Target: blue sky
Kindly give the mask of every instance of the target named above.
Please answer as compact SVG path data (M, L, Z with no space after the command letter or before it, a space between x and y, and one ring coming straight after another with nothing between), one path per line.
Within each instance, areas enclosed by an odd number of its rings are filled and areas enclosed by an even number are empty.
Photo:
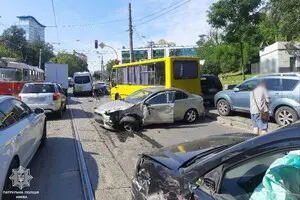
M52 43L60 42L60 45L54 44L56 51L63 50L70 51L74 50L88 54L89 68L93 71L99 68L99 55L96 54L94 47L94 40L97 39L120 50L123 46L128 47L128 4L129 0L54 0L58 29L58 39L55 28L46 28L46 41ZM145 46L146 40L155 40L164 39L170 42L174 42L178 45L194 45L198 38L199 34L207 33L209 29L206 19L207 10L212 3L217 0L192 0L179 8L172 11L148 23L138 26L138 25L166 11L161 12L156 15L140 20L142 18L180 1L180 0L131 0L132 5L133 25L135 25L134 42L135 47ZM54 26L54 21L51 0L1 0L0 15L0 33L6 27L18 22L16 16L25 15L30 15L34 17L41 23L47 26ZM103 53L104 61L115 57L112 51L106 48L98 51ZM114 23L100 24L103 22L113 21L115 20L123 20ZM144 39L141 38L142 35L147 37ZM181 2L185 2L187 0L181 0Z

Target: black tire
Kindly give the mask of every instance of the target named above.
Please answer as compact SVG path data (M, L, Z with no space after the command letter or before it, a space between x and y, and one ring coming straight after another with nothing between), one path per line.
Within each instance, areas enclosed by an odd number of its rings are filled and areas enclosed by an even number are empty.
M115 100L120 100L120 95L118 94L115 95Z
M131 133L137 131L138 131L139 127L139 124L137 119L131 116L126 116L121 119L120 124L121 124L123 129L127 132Z
M42 148L46 145L47 137L47 123L45 118L44 128L43 129L43 134L41 140L40 146L38 147Z
M76 97L78 95L74 92L73 91L73 96Z
M12 173L12 169L18 168L19 167L19 163L17 159L15 157L11 162L11 163L7 172L5 181L3 189L3 191L14 191L17 189L12 186L12 182L9 178L9 177ZM13 194L7 195L9 194L2 194L2 200L11 200L16 198L17 197Z
M198 113L196 109L191 109L187 110L184 116L184 118L185 122L190 123L194 123L198 118Z
M217 104L217 109L220 115L223 116L227 116L231 114L231 109L229 104L226 100L222 99L218 101Z
M62 118L63 116L63 108L62 107L57 111L56 110L55 114L57 118Z
M65 102L64 105L63 111L66 111L67 109L67 102ZM66 101L67 101L67 100L66 99Z
M282 106L277 109L275 113L275 119L277 124L281 126L284 126L294 122L298 120L299 118L295 110L287 106Z

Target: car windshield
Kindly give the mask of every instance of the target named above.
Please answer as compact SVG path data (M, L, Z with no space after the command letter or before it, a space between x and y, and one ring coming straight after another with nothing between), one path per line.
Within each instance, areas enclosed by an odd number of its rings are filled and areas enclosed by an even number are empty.
M124 99L125 102L134 103L138 103L142 101L146 98L151 94L152 94L152 92L144 90L140 90L138 91L137 91L130 95Z
M25 84L21 92L22 93L55 93L55 89L54 85L50 84L27 84L26 86Z
M77 84L85 84L90 82L90 80L89 76L77 76L76 78L75 76L74 82Z

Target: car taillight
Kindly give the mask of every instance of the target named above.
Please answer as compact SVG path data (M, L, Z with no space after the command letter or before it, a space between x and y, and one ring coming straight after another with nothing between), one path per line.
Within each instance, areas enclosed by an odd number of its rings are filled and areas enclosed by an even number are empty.
M60 94L59 93L55 93L54 95L53 93L53 100L59 100L60 96Z

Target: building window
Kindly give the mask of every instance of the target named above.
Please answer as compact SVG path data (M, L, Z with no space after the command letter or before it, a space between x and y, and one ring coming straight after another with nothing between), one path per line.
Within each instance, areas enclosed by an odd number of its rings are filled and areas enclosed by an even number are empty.
M164 53L164 49L155 49L157 50L153 50L153 58L163 58L165 56Z
M194 61L174 61L173 69L174 79L196 79L199 77L198 66L198 62Z

